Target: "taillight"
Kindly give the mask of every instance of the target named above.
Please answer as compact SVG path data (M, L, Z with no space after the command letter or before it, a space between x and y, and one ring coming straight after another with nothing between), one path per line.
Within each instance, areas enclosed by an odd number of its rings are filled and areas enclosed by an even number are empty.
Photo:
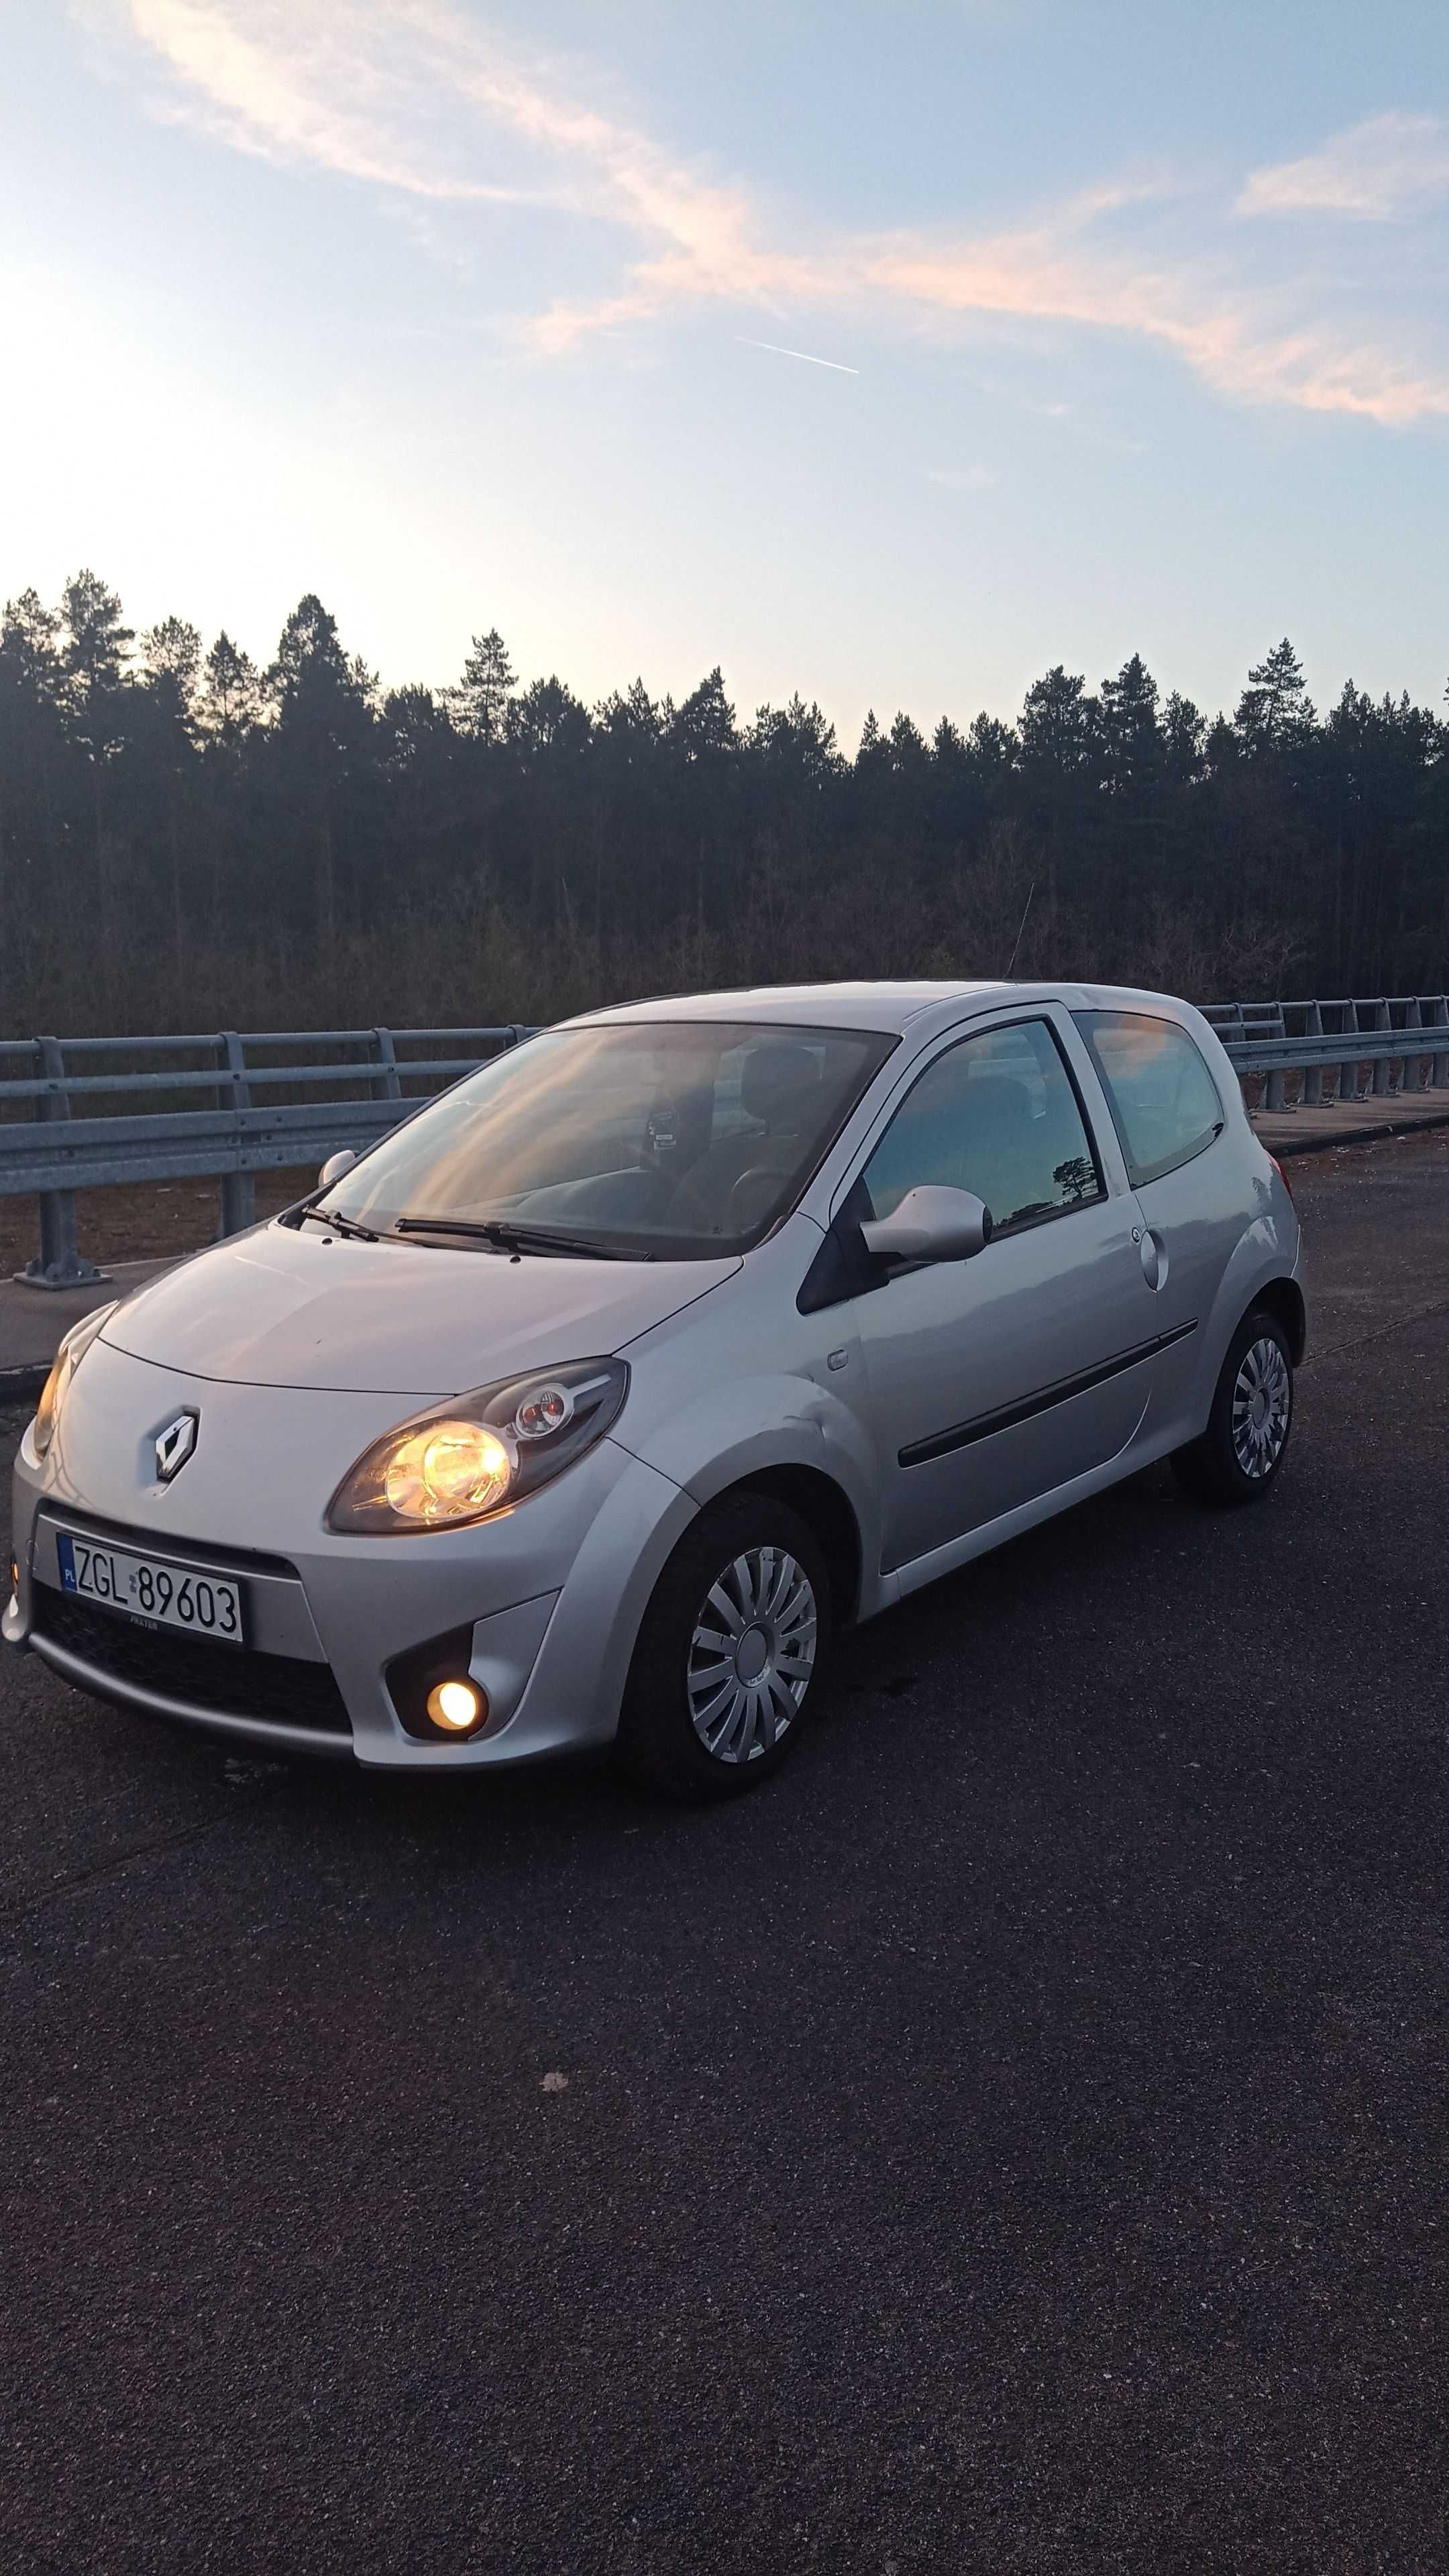
M1280 1181L1286 1190L1291 1202L1296 1204L1288 1176L1278 1158L1269 1153L1268 1158Z

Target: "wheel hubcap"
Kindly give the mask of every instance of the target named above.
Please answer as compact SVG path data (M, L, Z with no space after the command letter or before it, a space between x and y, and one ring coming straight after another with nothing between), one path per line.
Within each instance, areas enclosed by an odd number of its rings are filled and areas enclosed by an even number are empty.
M701 1743L713 1758L736 1765L759 1757L784 1735L802 1704L813 1673L817 1636L817 1605L811 1582L797 1561L784 1549L766 1546L744 1552L720 1573L701 1608L692 1636L686 1686L693 1725Z
M1265 1335L1244 1354L1234 1386L1232 1413L1232 1440L1237 1461L1244 1474L1256 1480L1266 1476L1278 1462L1288 1435L1292 1401L1291 1380L1287 1360L1279 1344Z

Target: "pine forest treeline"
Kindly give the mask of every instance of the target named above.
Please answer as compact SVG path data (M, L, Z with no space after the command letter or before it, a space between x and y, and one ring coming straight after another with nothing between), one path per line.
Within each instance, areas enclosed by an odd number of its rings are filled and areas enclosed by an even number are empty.
M867 724L852 758L819 707L798 698L742 721L716 668L678 705L635 683L590 708L555 676L520 685L498 632L479 635L456 687L381 689L310 594L288 618L270 667L175 616L137 637L105 582L82 571L52 607L30 589L6 605L0 633L0 1031L13 1033L536 1019L645 991L807 976L1002 972L1027 912L1016 969L1162 984L1199 995L1439 991L1449 973L1449 723L1405 696L1372 700L1350 683L1320 717L1286 639L1253 668L1230 719L1165 695L1136 654L1094 692L1058 665L1029 689L1018 722L942 720L928 740L907 716Z

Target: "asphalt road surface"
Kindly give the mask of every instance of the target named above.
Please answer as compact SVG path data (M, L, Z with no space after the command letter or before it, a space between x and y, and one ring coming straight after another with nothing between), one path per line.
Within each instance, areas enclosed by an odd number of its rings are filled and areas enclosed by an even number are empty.
M27 1658L0 1662L4 2005L0 2033L0 2566L19 2571L553 2571L1438 2570L1449 2564L1449 2198L1446 2175L1446 1446L1449 1442L1449 1134L1435 1133L1296 1166L1318 1297L1294 1456L1265 1510L1204 1515L1157 1469L916 1599L849 1642L824 1711L778 1784L720 1813L648 1806L603 1774L534 1774L448 1790L254 1764L92 1705Z

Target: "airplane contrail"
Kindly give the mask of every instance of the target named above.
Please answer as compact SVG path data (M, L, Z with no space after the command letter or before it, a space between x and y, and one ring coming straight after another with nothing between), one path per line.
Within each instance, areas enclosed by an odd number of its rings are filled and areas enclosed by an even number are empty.
M840 372L859 375L860 369L773 344L766 343L736 335L737 344L762 350Z

